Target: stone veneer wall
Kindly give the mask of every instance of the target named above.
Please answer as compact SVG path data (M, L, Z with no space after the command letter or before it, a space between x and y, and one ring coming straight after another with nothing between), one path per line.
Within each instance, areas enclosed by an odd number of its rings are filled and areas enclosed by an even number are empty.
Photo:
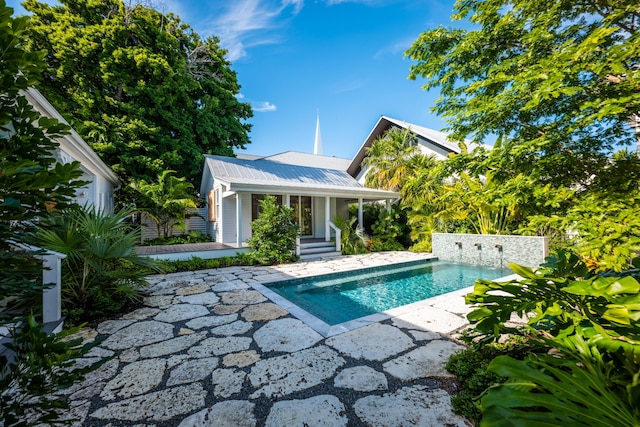
M509 263L514 263L535 268L540 265L548 254L548 238L540 236L492 235L437 233L432 233L433 248L432 253L440 260L453 261L495 267L507 267Z

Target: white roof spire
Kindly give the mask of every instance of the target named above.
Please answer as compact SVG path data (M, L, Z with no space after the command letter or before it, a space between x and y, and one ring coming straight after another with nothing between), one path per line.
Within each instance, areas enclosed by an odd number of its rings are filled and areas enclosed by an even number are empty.
M320 129L319 110L318 108L317 116L316 131L315 136L314 151L314 155L322 155L323 153L321 136Z

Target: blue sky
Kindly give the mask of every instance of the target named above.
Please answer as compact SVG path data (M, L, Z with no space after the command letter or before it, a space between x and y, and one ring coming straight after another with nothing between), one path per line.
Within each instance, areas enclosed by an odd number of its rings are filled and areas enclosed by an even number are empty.
M460 22L451 24L450 17L454 0L228 0L151 0L157 9L177 14L203 37L214 35L219 37L240 83L242 101L251 103L255 115L249 121L253 126L245 153L268 155L290 150L313 152L316 116L319 109L324 154L349 158L354 155L381 115L388 116L439 130L445 126L444 122L428 111L439 94L421 90L422 80L412 81L407 78L411 61L404 58L404 52L421 33L440 24L462 26ZM7 4L19 14L23 12L18 0L8 0Z

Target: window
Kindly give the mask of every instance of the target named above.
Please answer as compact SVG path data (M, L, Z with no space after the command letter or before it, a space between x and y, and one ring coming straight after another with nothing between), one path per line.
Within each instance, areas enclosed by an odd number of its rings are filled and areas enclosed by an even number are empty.
M260 201L264 199L267 195L263 194L252 194L251 202L252 216L252 221L256 220L259 214L260 210ZM282 206L283 202L282 195L276 195L276 201L277 205Z

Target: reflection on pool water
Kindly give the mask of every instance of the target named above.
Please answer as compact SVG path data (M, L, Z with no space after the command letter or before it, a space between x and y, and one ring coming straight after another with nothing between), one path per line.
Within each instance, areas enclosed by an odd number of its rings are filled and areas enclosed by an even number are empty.
M292 280L270 284L268 288L292 302L330 325L334 325L436 296L471 286L479 279L493 280L512 273L508 268L493 268L441 261L419 261L393 265Z

